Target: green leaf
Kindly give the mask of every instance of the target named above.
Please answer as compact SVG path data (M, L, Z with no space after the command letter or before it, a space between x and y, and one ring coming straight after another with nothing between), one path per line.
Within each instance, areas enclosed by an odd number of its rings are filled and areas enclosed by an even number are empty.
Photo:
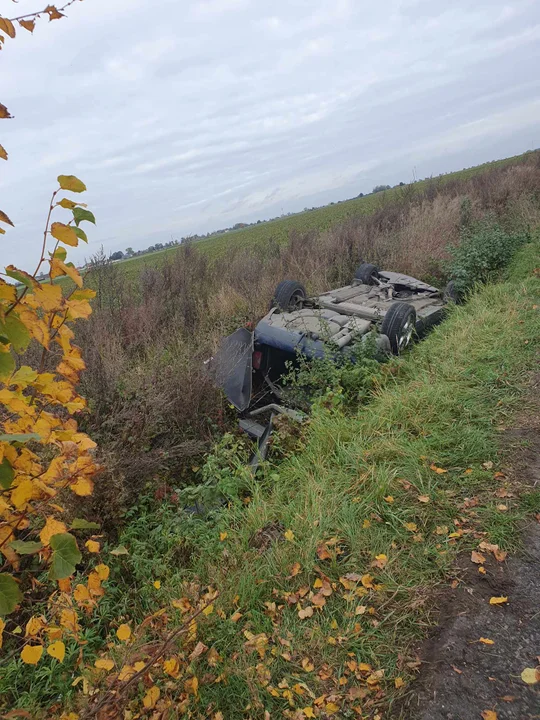
M73 229L78 238L82 240L87 243L88 243L88 239L86 234L83 230L78 227L74 227Z
M10 543L9 546L16 552L21 555L27 555L36 553L43 549L43 546L41 542L33 541L25 541L17 540Z
M6 275L17 281L19 283L24 285L32 290L39 285L35 279L27 273L18 269L11 265L6 268Z
M51 257L53 257L62 261L66 260L67 253L66 248L62 246L58 246L58 247L53 254L50 253Z
M87 221L91 222L95 225L96 224L95 217L92 212L88 211L88 210L81 207L74 207L72 210L75 222L77 226L83 221Z
M3 343L5 338L11 344L16 352L20 353L25 351L29 344L31 339L30 335L26 327L14 314L11 314L6 317L4 321L0 323L0 335Z
M53 550L52 558L52 562L49 574L51 579L59 580L71 576L75 571L75 566L81 561L82 556L79 550L74 536L68 533L62 533L51 536L50 545Z
M19 442L23 443L31 441L41 441L41 436L36 433L28 433L24 434L20 434L0 434L0 441L5 442Z
M4 381L11 376L15 368L15 360L10 352L0 352L0 380ZM3 342L3 338L0 337L0 342Z
M86 187L84 183L76 177L72 175L59 175L57 179L62 189L78 193L85 191Z
M9 489L12 483L14 476L14 471L8 459L5 457L0 465L0 486L4 489Z
M0 616L1 616L11 613L22 599L22 595L14 578L8 574L0 574Z
M94 529L100 529L100 525L94 522L90 522L84 519L79 518L75 518L71 524L71 530Z

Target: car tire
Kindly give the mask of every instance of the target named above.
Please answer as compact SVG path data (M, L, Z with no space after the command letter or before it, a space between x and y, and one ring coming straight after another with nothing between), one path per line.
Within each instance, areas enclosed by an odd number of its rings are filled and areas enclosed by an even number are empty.
M376 265L368 263L362 263L357 269L354 276L355 279L366 285L375 285L375 280L379 275L379 269Z
M443 299L448 303L452 303L457 304L461 301L460 295L457 289L454 281L449 281L444 290L443 295Z
M278 284L274 292L270 307L278 309L283 312L290 312L301 309L306 298L307 294L304 286L297 281L291 280L285 280Z
M410 344L415 329L416 321L416 310L410 305L403 302L397 302L392 304L386 313L381 328L381 333L388 337L393 354L398 355Z

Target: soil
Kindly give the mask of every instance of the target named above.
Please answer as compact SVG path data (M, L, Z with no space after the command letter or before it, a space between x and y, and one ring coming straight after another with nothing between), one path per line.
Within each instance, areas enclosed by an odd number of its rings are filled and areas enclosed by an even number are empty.
M490 553L485 565L486 575L481 574L468 556L461 558L456 569L459 585L445 592L441 602L439 623L433 635L420 650L421 670L405 709L400 716L413 720L480 720L484 717L499 720L540 720L540 683L528 686L521 678L522 669L540 666L540 515L530 519L523 530L523 551L499 564ZM508 473L521 487L540 488L540 374L532 384L530 396L535 407L529 407L518 420L516 427L506 431L505 440L510 449L511 463ZM492 596L508 596L508 602L502 605L490 605L489 601ZM480 637L493 640L493 645L479 642ZM495 716L485 712L496 712Z

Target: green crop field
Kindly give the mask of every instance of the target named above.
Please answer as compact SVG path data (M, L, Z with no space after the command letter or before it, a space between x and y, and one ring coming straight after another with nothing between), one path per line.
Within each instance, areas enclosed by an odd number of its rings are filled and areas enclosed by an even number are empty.
M456 179L464 179L500 165L517 163L527 155L521 155L492 162L425 180L418 181L411 185L398 186L387 191L356 198L306 211L290 216L260 223L249 227L225 233L206 239L195 241L196 247L214 258L223 255L232 249L261 245L273 241L282 244L288 242L291 232L325 231L350 217L369 214L390 201L397 199L403 194L424 189L429 182L445 182ZM118 262L130 277L136 277L145 266L156 267L166 263L176 251L175 247Z

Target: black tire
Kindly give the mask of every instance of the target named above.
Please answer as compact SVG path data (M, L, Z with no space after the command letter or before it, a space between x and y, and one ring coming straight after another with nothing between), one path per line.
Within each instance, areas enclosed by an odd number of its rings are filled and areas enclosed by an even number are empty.
M444 290L443 294L443 298L447 303L451 302L457 304L461 301L460 295L457 289L454 281L449 281Z
M273 298L271 302L271 308L275 307L284 312L290 312L301 309L307 296L304 286L299 282L292 280L286 280L279 283L275 289Z
M416 310L410 305L403 302L397 302L392 304L386 313L381 328L381 333L387 336L393 353L398 355L410 344L416 323Z
M376 265L368 263L362 263L356 270L354 278L358 280L363 284L370 285L375 285L375 280L379 274L379 269Z

